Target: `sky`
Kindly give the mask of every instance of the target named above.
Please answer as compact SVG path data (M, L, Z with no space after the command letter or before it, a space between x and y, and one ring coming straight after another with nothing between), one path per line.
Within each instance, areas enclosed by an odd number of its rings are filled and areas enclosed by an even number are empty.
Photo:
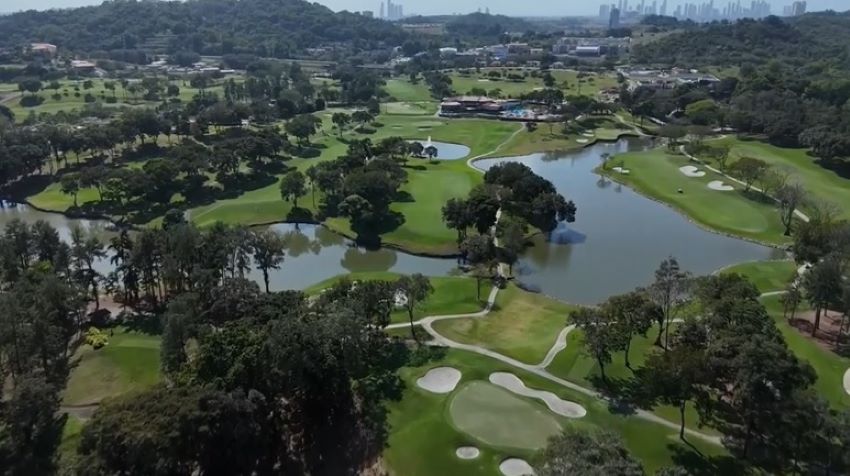
M532 0L524 2L515 0L398 0L404 7L405 13L436 14L469 13L489 6L491 13L521 16L558 16L595 14L600 3L611 3L611 0ZM62 8L98 4L102 0L0 0L0 12L10 12L26 9L35 9ZM366 10L379 11L381 0L315 0L335 10L347 9L353 11ZM849 0L808 0L809 10L831 9L842 10L850 9ZM773 8L773 12L779 14L784 6L790 4L794 0L769 0ZM674 6L687 0L669 0L669 4ZM727 0L715 0L716 5L725 4ZM708 0L688 0L692 2L700 3ZM750 0L743 0L742 3L748 4Z

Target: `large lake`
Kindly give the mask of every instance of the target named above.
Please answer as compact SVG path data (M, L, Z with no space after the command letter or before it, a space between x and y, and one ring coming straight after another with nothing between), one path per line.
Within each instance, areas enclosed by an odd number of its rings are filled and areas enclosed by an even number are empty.
M577 204L577 219L575 223L562 225L549 237L535 236L534 244L520 261L514 271L525 286L574 303L585 304L597 303L611 295L628 291L651 282L655 271L661 261L670 256L676 257L683 268L697 274L707 274L724 266L744 261L761 260L784 255L782 251L707 231L694 224L674 210L602 177L593 171L601 164L600 157L606 153L613 155L630 151L644 150L652 145L647 139L627 138L614 143L602 143L569 153L540 153L522 157L479 160L474 165L484 170L501 162L518 161L527 165L536 173L551 180L560 193Z
M684 268L696 274L706 274L724 266L740 262L773 258L784 255L782 251L703 230L672 209L642 196L594 173L603 153L615 154L650 147L646 140L624 139L616 143L595 145L582 150L565 153L544 153L521 157L479 160L476 165L484 170L503 161L521 161L554 183L559 191L578 206L577 222L559 227L550 237L537 236L514 270L522 284L557 298L580 304L595 304L611 295L625 292L650 282L659 263L670 255L676 257ZM401 273L420 273L433 276L447 275L455 272L456 260L420 257L388 249L366 250L320 226L282 224L271 227L286 235L289 247L282 269L271 274L272 290L301 289L337 275L359 271L389 271ZM105 222L69 219L59 214L45 213L20 205L0 209L0 227L15 217L31 222L41 219L49 221L66 240L74 223L97 231L107 227ZM101 271L109 270L108 260L98 265ZM261 282L261 275L254 271L251 277Z

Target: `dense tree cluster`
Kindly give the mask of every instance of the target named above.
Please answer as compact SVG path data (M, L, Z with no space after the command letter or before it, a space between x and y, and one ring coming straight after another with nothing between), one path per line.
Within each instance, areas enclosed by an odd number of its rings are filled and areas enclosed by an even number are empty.
M576 206L572 201L568 201L558 192L550 181L536 174L527 166L518 162L506 162L492 167L485 173L485 190L489 190L499 201L505 210L516 216L524 219L532 226L546 233L553 231L559 222L575 222Z
M850 128L850 82L845 78L850 66L844 45L850 37L850 18L847 14L822 13L786 20L770 17L764 20L744 20L730 24L714 24L686 29L684 33L673 34L635 48L636 59L650 63L692 67L710 65L732 66L741 68L737 78L726 78L711 87L684 85L672 90L654 90L646 88L622 92L623 103L635 114L655 117L666 121L682 119L692 124L731 127L741 132L763 135L773 144L785 147L808 147L831 168L850 154L850 143L847 139Z
M344 474L356 474L373 463L383 449L387 435L385 401L400 398L401 382L395 372L406 360L406 347L383 332L395 307L396 292L404 291L411 314L430 291L430 284L420 276L405 277L404 282L341 282L313 301L301 292L262 293L258 285L244 277L253 265L265 274L281 265L286 238L267 231L215 226L205 232L178 220L168 220L163 229L149 229L134 235L124 232L112 239L108 248L95 236L73 229L70 243L64 243L47 223L10 222L0 237L0 336L4 396L0 410L0 463L7 474L54 474L64 417L59 417L59 394L68 375L68 361L88 326L109 324L84 310L108 288L120 303L162 319L162 366L170 384L104 402L82 432L76 468L63 468L77 474ZM106 258L107 248L115 271L102 276L95 263ZM145 313L120 315L128 323L145 321ZM88 343L99 330L93 327L85 335Z
M59 415L60 393L64 387L69 370L70 347L84 320L89 285L88 249L96 240L76 234L72 245L61 242L58 233L44 221L29 226L19 221L11 221L0 236L0 345L0 378L3 382L0 409L0 466L5 474L53 474L56 470L55 452L60 442L65 418Z
M191 52L204 55L253 54L262 57L289 58L304 54L309 47L337 45L348 51L391 47L401 43L407 35L399 28L391 23L348 12L335 13L323 6L298 0L194 0L186 2L154 2L116 1L97 6L60 10L28 11L0 17L0 30L5 31L0 46L14 48L37 41L46 41L68 50L80 52L150 50L150 44L165 43L165 53Z
M369 139L350 141L345 155L331 161L322 162L309 168L306 175L309 180L314 199L316 190L321 193L320 213L324 216L344 216L350 219L353 230L357 232L360 240L375 241L380 233L398 226L403 218L389 207L391 203L400 199L400 188L407 178L406 164L412 153L411 144L399 137L389 137L375 144Z
M585 347L600 365L602 383L617 392L629 389L618 396L642 406L673 405L681 411L681 438L686 439L685 427L688 404L694 404L702 424L708 424L723 433L723 443L735 457L772 472L801 471L842 472L847 470L850 461L840 455L848 444L848 415L834 411L814 392L815 372L807 363L800 361L786 345L784 338L760 301L757 289L741 275L725 274L695 278L679 271L675 259L665 260L657 272L655 284L626 295L613 297L598 307L575 310L569 319L585 333ZM628 367L628 342L636 335L644 335L654 324L659 327L658 350L651 352L641 368L635 369L632 381L617 387L606 380L604 370L614 352L625 351Z

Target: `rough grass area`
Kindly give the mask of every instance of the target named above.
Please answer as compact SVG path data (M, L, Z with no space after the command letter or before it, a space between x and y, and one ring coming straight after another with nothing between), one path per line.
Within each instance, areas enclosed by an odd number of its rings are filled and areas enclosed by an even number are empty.
M850 366L850 358L838 354L819 345L806 334L788 324L783 312L780 296L770 296L761 298L763 302L782 333L788 346L795 354L799 358L809 363L817 373L818 377L814 387L818 394L828 400L833 407L841 409L850 409L850 397L843 388L843 375ZM808 309L804 303L798 312L804 312Z
M75 354L72 360L73 366L63 397L63 404L67 406L82 405L97 403L105 398L148 387L160 381L160 337L132 331L122 328L115 328L114 333L110 336L108 345L95 351L91 346L83 345Z
M558 333L566 326L567 314L575 307L551 299L545 296L524 291L515 286L511 285L500 293L493 311L484 318L474 318L437 321L433 326L438 333L458 342L479 345L530 364L539 364L554 344Z

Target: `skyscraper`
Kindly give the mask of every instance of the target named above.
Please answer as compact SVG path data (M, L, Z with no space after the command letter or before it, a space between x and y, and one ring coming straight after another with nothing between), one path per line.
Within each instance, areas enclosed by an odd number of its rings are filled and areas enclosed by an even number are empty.
M610 13L609 22L609 29L614 29L619 28L620 24L620 10L617 8L613 8Z
M385 18L385 9L384 2L382 1L380 6L379 17L380 18Z
M599 10L599 16L600 20L604 21L610 19L611 5L605 4L601 4Z
M662 16L666 16L667 14L667 4L668 6L667 0L663 0L659 14Z

